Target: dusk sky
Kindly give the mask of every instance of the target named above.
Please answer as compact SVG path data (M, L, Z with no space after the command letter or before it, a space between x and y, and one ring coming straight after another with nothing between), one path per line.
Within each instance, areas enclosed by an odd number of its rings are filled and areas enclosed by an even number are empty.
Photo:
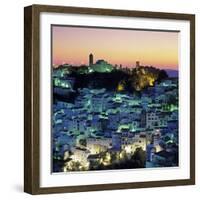
M168 69L178 69L178 32L167 32L149 31L131 30L96 28L75 27L59 26L53 26L52 31L52 54L53 58L52 63L55 65L66 63L77 65L85 64L88 65L88 57L91 52L94 56L94 63L99 59L103 59L112 64L122 64L122 66L135 67L135 62L140 61L141 65L151 65L159 68Z

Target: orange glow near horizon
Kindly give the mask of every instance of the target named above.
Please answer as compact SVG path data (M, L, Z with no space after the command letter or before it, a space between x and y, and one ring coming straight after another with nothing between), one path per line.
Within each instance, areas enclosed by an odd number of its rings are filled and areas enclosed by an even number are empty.
M159 68L168 69L178 69L178 32L149 31L137 30L114 29L98 28L79 27L57 26L52 26L52 63L56 65L66 63L79 66L79 65L84 64L88 65L88 57L91 52L94 56L94 62L100 59L103 59L110 63L130 67L135 67L135 62L140 61L141 65L151 65Z

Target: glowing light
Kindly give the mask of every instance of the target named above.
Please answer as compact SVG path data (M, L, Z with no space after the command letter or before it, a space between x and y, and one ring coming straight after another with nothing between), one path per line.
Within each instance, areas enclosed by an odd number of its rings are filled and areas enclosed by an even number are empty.
M156 152L159 152L163 150L161 146L159 145L157 145L155 146Z
M124 85L121 83L119 83L117 87L117 91L123 91L124 89Z
M120 152L119 157L121 159L123 159L123 152Z
M132 149L130 145L129 145L124 148L126 152L127 153L131 153L132 151Z
M149 85L152 86L154 85L154 81L156 81L152 78L149 78Z
M122 129L129 129L130 127L130 125L128 124L122 124L124 125L120 125L118 128L117 132L121 132Z
M63 167L63 172L67 172L67 168L65 167Z
M93 71L93 69L89 68L89 73L92 73Z

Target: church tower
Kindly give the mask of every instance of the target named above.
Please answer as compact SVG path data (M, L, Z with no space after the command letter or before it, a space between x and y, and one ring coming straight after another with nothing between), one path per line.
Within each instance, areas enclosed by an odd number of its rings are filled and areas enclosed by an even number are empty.
M89 66L93 65L93 54L91 54L93 53L89 54Z

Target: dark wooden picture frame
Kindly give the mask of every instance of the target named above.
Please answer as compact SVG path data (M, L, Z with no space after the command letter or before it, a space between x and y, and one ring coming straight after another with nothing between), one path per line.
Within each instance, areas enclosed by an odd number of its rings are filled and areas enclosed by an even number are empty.
M185 185L190 185L195 184L195 16L191 14L163 13L159 12L151 12L118 10L90 8L68 7L41 5L34 5L25 7L24 12L24 191L31 194L61 193L66 192L78 192L89 191L108 190L117 189L140 188ZM118 183L94 185L66 186L67 187L53 187L41 188L40 185L40 113L40 105L39 101L40 97L40 51L39 53L40 38L39 34L40 30L40 12L59 13L69 13L108 16L137 17L144 18L186 20L190 22L190 98L190 179L174 180L169 180L144 182Z

